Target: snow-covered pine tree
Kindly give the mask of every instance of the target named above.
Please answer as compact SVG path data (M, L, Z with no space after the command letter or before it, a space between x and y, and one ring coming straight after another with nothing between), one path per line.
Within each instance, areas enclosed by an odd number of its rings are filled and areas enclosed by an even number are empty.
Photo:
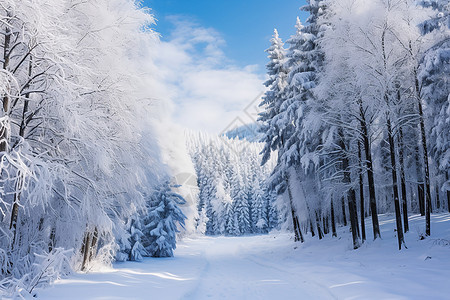
M177 226L183 227L186 217L178 206L185 203L184 197L172 191L172 186L168 180L160 184L148 199L148 212L143 221L143 229L142 244L149 255L155 257L173 257L173 251L176 247L176 233L180 231Z
M449 76L450 72L450 40L448 37L450 33L450 3L445 0L428 0L419 2L423 7L431 7L434 11L434 17L420 24L420 28L426 39L430 38L433 42L431 46L425 53L419 67L418 74L418 78L421 88L421 94L427 104L428 115L430 119L429 126L431 127L429 144L435 167L438 173L436 179L438 186L437 195L441 189L446 192L448 210L450 211L450 132L448 129L450 126L450 82Z
M265 166L260 166L261 158L259 154L262 148L262 144L248 142L244 140L230 139L225 137L209 136L205 134L192 134L187 140L189 149L197 171L201 202L198 208L206 212L206 235L213 235L225 234L230 235L254 234L259 217L255 216L256 186L253 182L257 181L261 186L265 186L268 177L272 170L273 160L269 161ZM273 228L278 225L278 217L272 205L277 197L272 193L264 189L263 211L268 212L271 208L270 221L266 227Z
M269 89L265 94L260 105L265 110L259 114L258 120L261 124L260 131L263 135L261 142L264 142L264 148L261 154L263 155L262 164L265 164L269 159L272 152L279 147L281 140L279 135L277 126L274 122L275 117L279 114L281 106L284 100L284 91L287 85L286 79L288 71L285 67L286 56L283 42L279 36L278 32L275 28L273 37L271 40L271 46L266 51L268 54L269 62L266 67L269 78L264 84Z
M253 181L254 199L252 202L252 209L253 219L255 223L255 230L254 228L255 233L264 233L268 232L269 226L268 214L269 206L270 205L267 200L264 189L261 186L259 180L256 179Z
M117 243L119 247L119 250L116 254L116 261L142 261L144 257L149 255L142 244L142 238L143 234L142 230L141 217L140 215L135 215L130 218L125 226L128 230L128 235L126 235L122 238L117 238Z

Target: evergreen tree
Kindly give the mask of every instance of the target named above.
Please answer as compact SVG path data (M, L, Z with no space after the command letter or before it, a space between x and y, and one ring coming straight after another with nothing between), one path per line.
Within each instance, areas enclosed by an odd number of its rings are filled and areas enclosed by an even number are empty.
M433 43L424 55L419 67L418 76L419 83L421 87L421 94L427 104L427 114L430 119L429 125L431 134L428 142L433 160L436 164L436 168L438 172L438 176L437 180L439 184L436 195L438 195L441 188L446 191L448 209L450 212L450 182L449 178L450 160L450 125L450 81L449 77L450 71L450 40L448 37L450 30L450 5L449 1L435 0L419 2L423 7L432 7L435 13L434 17L420 24L422 34L426 35L425 38L432 38Z
M264 187L261 191L261 186L264 186L273 166L273 159L265 165L260 167L261 158L259 154L262 148L261 143L255 143L223 137L209 137L205 134L195 135L188 139L188 147L191 151L192 157L196 167L200 192L199 211L204 211L206 215L206 235L213 235L225 234L230 235L241 235L257 232L266 233L269 229L276 227L279 222L276 210L272 205L276 197L274 193L267 191ZM257 225L264 229L258 229Z
M142 244L149 255L155 257L173 257L173 251L176 247L176 233L179 232L177 225L183 227L186 218L178 206L185 203L184 197L172 191L172 187L167 180L160 185L150 197L148 201L148 215L143 219L144 224L142 242Z
M259 116L258 120L261 124L260 132L264 134L262 141L264 144L264 148L262 152L262 164L265 164L269 159L272 151L273 151L279 147L281 140L278 131L278 127L275 121L276 116L279 114L281 105L284 100L284 91L287 84L286 80L288 71L285 67L286 56L283 42L279 36L277 31L275 28L273 37L271 40L271 46L266 51L268 54L269 62L266 67L269 79L263 84L270 89L266 92L260 105L264 110Z

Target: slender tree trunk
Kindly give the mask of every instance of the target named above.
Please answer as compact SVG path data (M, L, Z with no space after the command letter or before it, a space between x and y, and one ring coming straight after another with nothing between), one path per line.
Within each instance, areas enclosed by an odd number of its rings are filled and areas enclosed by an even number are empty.
M358 221L356 205L356 194L351 184L351 175L349 167L349 160L346 152L347 152L346 146L345 144L343 132L340 129L339 134L339 145L341 149L341 157L343 173L343 183L348 186L347 197L348 204L350 217L350 221L352 234L353 244L353 248L356 249L360 247L358 236Z
M419 210L421 216L425 216L425 204L424 187L422 175L422 167L420 164L420 159L419 154L420 150L418 144L416 144L415 149L415 155L414 153L415 159L417 182L417 202Z
M404 167L404 154L403 149L404 145L403 140L403 131L401 125L399 128L399 164L400 170L401 190L403 214L404 231L405 233L409 231L408 215L407 208L407 200L406 181Z
M316 219L316 223L318 234L319 240L323 238L324 236L324 235L321 229L320 222L321 224L317 211L315 214Z
M359 174L359 180L360 200L360 208L361 228L362 240L363 244L366 239L365 224L365 208L364 187L363 178L362 167L363 169L362 162L362 158L361 145L359 141L358 142L358 149L359 165L360 169Z
M345 205L345 199L343 196L341 199L342 209L343 225L346 226L347 226L346 210Z
M362 131L362 135L364 147L367 172L369 191L370 211L372 219L373 230L374 240L381 237L380 232L378 216L377 211L377 207L375 187L374 178L373 164L371 152L371 147L366 120L365 117L365 113L362 105L362 101L360 99L360 123Z
M27 115L29 107L29 105L30 93L26 93L24 101L24 104L22 112L22 118L19 130L19 136L24 137L25 137L25 132L27 125ZM31 78L32 74L32 55L30 55L30 57L28 73L29 78Z
M13 206L11 214L10 222L10 226L9 228L12 232L13 236L12 245L12 249L14 246L16 241L17 233L17 226L19 211L19 206L21 195L20 191L22 188L22 180L21 173L19 170L17 177L18 175L15 186L16 191L14 193L14 199Z
M91 235L87 228L83 241L82 248L82 252L83 258L81 270L84 271L86 271L88 265L89 259L89 251L91 243Z
M446 194L447 196L447 200L448 210L450 213L450 190L447 190ZM450 180L449 179L449 172L447 169L446 176L446 181Z
M11 215L10 225L10 229L13 233L13 246L16 240L17 230L17 222L19 211L19 206L21 198L21 191L23 183L22 173L19 171L17 174L17 180L16 178L14 197L13 207ZM21 125L19 131L19 136L24 137L25 130L26 126L26 121L25 121L27 110L28 112L28 106L30 94L28 92L25 96L25 100L23 108ZM28 76L31 77L32 73L32 67L31 54L30 59L28 72ZM0 132L3 132L3 129L0 129ZM4 98L4 106L6 100ZM1 149L1 142L0 147ZM5 110L5 105L4 108ZM6 146L6 141L5 144Z
M395 155L395 150L394 139L392 131L392 127L389 115L387 113L387 119L388 139L390 151L391 164L392 176L393 189L396 221L397 234L398 240L398 245L400 251L403 243L404 244L403 230L402 225L400 209L399 196L397 180L396 162Z
M53 226L50 232L48 248L50 253L54 248L55 246L55 242L56 228L54 227Z
M360 247L358 236L358 222L356 204L356 194L354 189L350 188L348 192L348 199L350 215L350 219L352 230L353 248L356 249Z
M295 242L299 241L303 244L304 240L296 213L296 211L293 204L293 198L289 182L289 177L287 174L285 178L286 181L288 193L289 200L290 202L292 219L294 228L295 239Z
M430 175L428 159L428 152L425 125L423 110L422 101L420 94L420 90L419 81L417 77L417 68L414 69L415 83L416 95L419 114L420 118L419 117L420 125L421 139L423 151L423 161L425 169L425 186L426 212L425 210L426 216L426 235L430 236L431 232L431 200L430 179Z
M331 198L331 207L330 211L331 217L332 235L333 237L337 237L336 226L335 217L333 201L333 198ZM450 202L449 203L450 205Z
M425 192L424 190L425 188L423 183L419 183L418 186L418 193L419 207L421 216L425 216Z
M300 238L300 242L303 243L304 241L303 235L301 229L300 222L299 224L298 216L296 216L295 219L295 223L298 230L298 233Z
M3 47L4 51L3 56L3 70L7 71L9 66L10 58L10 54L11 32L10 27L7 25L5 29L5 34ZM1 126L0 131L0 152L5 152L7 149L7 135L8 135L6 126ZM4 115L8 115L9 101L9 95L5 94L2 99L3 111ZM10 13L8 11L7 16L10 17Z
M40 232L42 232L44 224L44 219L42 216L39 221L38 230Z
M439 186L437 183L435 187L436 199L436 208L438 212L440 209L440 199L439 190Z
M89 251L89 261L93 261L91 260L96 256L97 252L98 234L98 230L96 226L93 233L93 234Z
M326 217L323 217L323 227L324 233L325 235L329 233L329 217L327 214Z
M309 224L310 222L310 228L312 236L313 238L315 235L315 233L312 220L311 218Z

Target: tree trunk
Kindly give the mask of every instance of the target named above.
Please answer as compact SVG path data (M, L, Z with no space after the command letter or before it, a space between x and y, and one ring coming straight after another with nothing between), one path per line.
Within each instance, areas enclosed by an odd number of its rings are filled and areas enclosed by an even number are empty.
M425 196L424 185L425 184L421 183L419 184L418 185L418 193L419 207L421 216L425 216Z
M343 173L343 183L348 186L347 197L348 204L350 217L350 221L352 234L353 244L353 248L356 249L360 247L358 236L358 226L357 224L358 220L356 206L356 196L355 191L351 185L351 175L349 167L349 160L347 155L347 151L342 130L339 130L339 145L341 149L341 157Z
M11 32L10 27L7 25L5 29L5 34L3 47L4 51L3 56L3 70L7 71L9 66L10 58L10 54ZM6 125L0 128L0 152L5 152L7 149L7 144L8 134ZM8 114L9 102L9 95L5 94L2 100L4 116ZM11 15L8 11L7 16L11 18Z
M342 209L343 225L346 226L347 226L346 210L345 207L345 200L343 196L341 199Z
M82 252L83 258L81 270L84 271L86 271L89 259L89 249L91 244L90 235L91 235L89 231L87 230L84 237L82 247Z
M9 228L12 232L13 236L12 243L12 248L14 247L17 235L17 226L19 211L19 205L21 196L22 182L21 172L18 172L18 178L16 181L15 187L16 191L14 193L14 199L13 206L11 214L10 222L10 226Z
M324 235L328 234L329 232L329 222L328 215L326 215L326 216L322 218L323 222L323 229Z
M98 235L98 231L97 227L95 227L89 251L89 261L93 261L91 260L96 256L97 252Z
M431 201L430 180L430 176L428 158L428 152L426 134L424 117L423 112L422 102L420 94L420 90L419 81L417 77L417 70L415 67L414 71L415 81L416 95L419 113L421 139L423 151L423 161L425 169L425 186L426 212L425 210L426 218L426 235L430 236L431 232Z
M50 233L48 247L50 253L54 248L55 246L55 240L56 228L54 227L53 226Z
M392 131L392 127L389 115L386 115L387 119L388 139L390 151L391 164L392 176L393 189L396 221L397 234L398 240L398 245L400 251L403 243L404 244L403 230L402 225L400 209L399 196L397 180L396 162L395 155L395 148L393 135Z
M315 214L316 219L316 223L318 234L319 240L323 238L324 236L324 235L321 229L320 222L321 224L317 211Z
M295 239L294 237L295 242L300 241L302 244L304 241L303 235L302 235L299 223L293 203L293 199L292 194L289 183L289 177L287 174L285 178L286 181L288 193L289 200L290 202L292 219L294 228Z
M438 212L440 209L440 199L439 190L439 186L437 183L435 187L436 199L436 208Z
M362 131L362 136L364 145L365 157L367 172L369 191L370 210L372 219L374 240L381 237L380 232L377 210L376 194L375 189L374 177L373 164L371 152L371 148L368 131L367 124L365 119L365 115L361 99L360 102L360 120Z
M21 197L21 191L23 183L23 179L21 176L20 170L17 175L15 186L16 189L14 193L14 201L13 206L10 223L10 228L13 232L13 245L14 245L17 233L16 234L17 228L17 222L19 210L19 206ZM30 94L27 92L25 99L22 115L22 119L19 131L19 136L24 137L25 129L26 125L25 124L26 113L27 113ZM28 72L28 76L31 77L32 73L32 66L31 55L30 60ZM6 114L7 105L5 106L5 97L3 103ZM5 148L3 151L6 151L7 142L4 140ZM5 130L7 129L0 129L0 136ZM0 150L1 152L2 143L4 142L0 142ZM0 138L3 139L3 136ZM6 139L6 135L4 138Z
M333 198L331 198L331 207L330 211L331 217L332 235L333 237L337 237L336 226L335 217L333 201ZM449 203L450 205L450 202Z
M363 244L366 239L365 224L365 208L364 187L363 178L362 167L363 169L362 162L361 144L358 140L358 149L359 165L360 169L359 174L359 180L360 200L360 208L361 228L362 240Z
M414 151L416 169L417 183L417 202L419 210L421 216L425 216L425 205L424 198L425 200L424 191L424 187L422 173L422 167L420 164L420 158L419 154L420 150L418 144L416 144L415 147L415 153Z
M350 219L352 230L353 248L355 249L359 248L358 230L358 222L356 206L356 194L354 189L350 188L348 192L348 199L350 215Z
M304 240L300 225L298 218L298 216L295 216L295 224L297 225L295 225L298 231L299 236L300 240L299 240L302 244L304 241Z
M315 236L315 232L313 226L312 220L311 218L309 224L310 222L310 228L312 236L313 238Z
M407 208L407 199L406 182L404 168L404 157L403 146L404 148L403 139L403 133L401 125L399 128L399 159L400 173L402 201L403 214L404 230L405 233L409 231L408 215Z
M447 190L446 195L447 193L447 200L448 210L450 213L450 190ZM449 171L447 171L446 174L446 181L450 180L449 179Z

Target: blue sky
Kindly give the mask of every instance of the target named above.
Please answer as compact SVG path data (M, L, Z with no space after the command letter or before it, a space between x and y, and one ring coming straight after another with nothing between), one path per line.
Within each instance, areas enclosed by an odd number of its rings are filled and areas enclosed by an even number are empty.
M305 0L282 0L282 4L274 4L274 0L208 0L145 0L144 5L150 7L157 20L156 31L162 35L154 59L158 70L157 75L161 88L156 97L172 104L171 110L173 120L182 127L217 134L244 124L256 122L260 98L265 90L264 84L266 71L267 55L264 51L271 45L269 41L273 33L273 29L277 28L281 36L285 40L295 33L295 22L298 15L304 23L307 15L298 9L305 4Z
M305 21L307 14L298 9L305 4L305 0L283 0L277 4L272 0L161 0L145 0L144 4L152 9L157 19L156 29L161 35L163 40L169 40L174 26L170 17L176 15L196 23L203 27L215 29L223 38L225 42L223 49L227 57L242 67L248 65L259 65L259 72L264 72L264 67L267 61L264 51L268 46L274 28L277 28L281 36L285 39L295 32L295 26L296 17L300 16L301 20Z

